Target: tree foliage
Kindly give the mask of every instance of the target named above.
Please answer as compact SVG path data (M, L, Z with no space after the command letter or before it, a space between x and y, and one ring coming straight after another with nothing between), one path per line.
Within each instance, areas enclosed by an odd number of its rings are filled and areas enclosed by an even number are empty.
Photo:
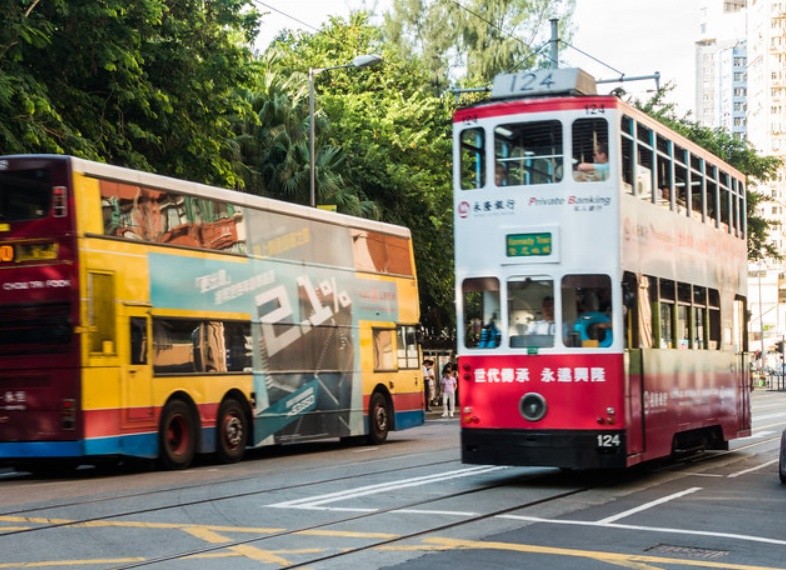
M748 180L746 195L748 238L748 258L752 261L768 258L781 259L780 251L768 240L768 231L776 225L757 214L757 206L769 198L751 189L751 186L773 179L782 163L780 158L760 155L748 141L735 136L723 129L706 127L691 119L689 115L678 119L675 104L666 101L667 94L673 89L673 85L667 85L645 102L634 101L640 109L662 122L674 130L727 162L746 176Z
M186 178L235 185L230 149L233 120L247 111L243 88L249 84L252 68L250 45L257 30L257 16L249 0L217 0L209 3L198 0L105 0L99 3L91 0L32 0L0 3L0 117L0 150L7 153L40 152L66 153Z
M434 84L444 86L454 82L464 86L487 86L497 73L523 70L548 64L547 44L550 32L549 19L558 18L565 38L570 37L571 21L575 0L472 0L459 2L455 0L394 0L392 9L385 17L384 29L387 39L395 44L403 54L421 57Z

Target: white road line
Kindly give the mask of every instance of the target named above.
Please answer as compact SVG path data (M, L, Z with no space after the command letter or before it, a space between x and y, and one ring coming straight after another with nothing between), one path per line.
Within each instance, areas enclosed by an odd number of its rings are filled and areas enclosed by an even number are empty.
M734 478L750 473L777 463L780 460L776 459L764 463L755 467L751 468L731 474L726 477L730 478Z
M693 493L702 489L701 487L694 487L680 492L644 504L640 506L607 518L597 521L601 524L608 524L631 515L651 508L656 506L673 500L689 494Z
M786 546L786 540L773 539L757 536L719 532L689 530L664 527L651 527L636 525L612 524L607 524L600 522L568 520L542 519L543 518L512 515L499 515L495 518L502 518L540 523L564 525L598 527L659 533L668 533L689 536L701 536L721 538L762 543L782 546Z
M508 468L504 466L478 466L475 467L440 473L414 478L393 481L325 494L272 504L267 506L275 508L312 508L329 503L344 500L405 488L425 485L437 482L482 474Z
M469 517L480 516L481 513L473 512L452 511L432 510L403 509L402 509L393 511L392 512L398 513L413 514L436 515L445 515L454 516Z

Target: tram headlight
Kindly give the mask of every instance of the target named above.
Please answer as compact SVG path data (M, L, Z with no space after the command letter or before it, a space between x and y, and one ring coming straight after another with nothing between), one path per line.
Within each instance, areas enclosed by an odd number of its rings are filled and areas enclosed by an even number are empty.
M539 421L547 414L547 404L545 398L541 395L535 392L526 394L521 398L519 406L522 416L529 421Z

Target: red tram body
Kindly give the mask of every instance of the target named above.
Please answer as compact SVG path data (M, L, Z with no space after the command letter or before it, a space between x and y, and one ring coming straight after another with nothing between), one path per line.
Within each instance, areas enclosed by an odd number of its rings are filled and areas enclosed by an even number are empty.
M727 449L729 440L750 434L750 377L745 331L747 262L744 177L729 165L615 97L593 95L594 80L579 70L543 70L497 77L490 100L457 111L454 117L454 188L456 279L462 460L466 463L571 468L622 468L690 449Z

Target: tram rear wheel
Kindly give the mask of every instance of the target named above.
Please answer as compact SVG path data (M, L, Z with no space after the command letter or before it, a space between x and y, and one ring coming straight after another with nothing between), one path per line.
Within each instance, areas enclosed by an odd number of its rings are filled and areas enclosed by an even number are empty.
M159 432L159 460L162 467L169 470L178 470L187 468L193 460L196 452L197 434L196 418L190 406L182 400L176 399L167 404L161 416Z

